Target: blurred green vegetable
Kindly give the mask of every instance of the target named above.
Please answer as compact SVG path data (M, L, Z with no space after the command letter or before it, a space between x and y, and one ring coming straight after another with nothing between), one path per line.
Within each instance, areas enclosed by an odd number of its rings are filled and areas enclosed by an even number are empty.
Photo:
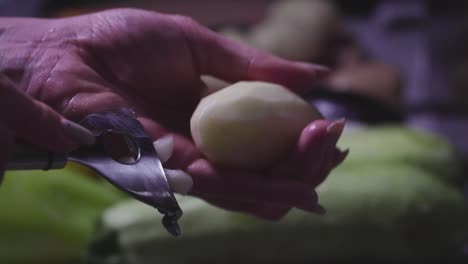
M352 154L348 156L346 162L342 164L338 170L345 172L349 169L359 170L364 166L370 166L379 169L379 166L385 165L395 167L402 165L407 165L421 170L449 183L461 186L464 180L461 173L461 161L458 154L453 146L444 139L428 132L404 128L397 126L380 126L360 132L351 133L341 138L339 144L341 147L351 149Z
M45 171L13 172L5 174L5 179L0 189L0 251L0 263L14 264L19 263L65 263L69 264L78 260L83 253L93 235L95 228L95 223L104 209L123 197L116 189L97 179L87 176L87 171L77 165L72 164L63 170L43 172Z
M180 222L183 235L177 239L170 237L160 225L159 220L150 208L132 201L121 203L107 210L102 219L103 225L101 234L106 236L106 240L97 239L89 255L89 263L122 263L131 264L164 263L310 263L314 261L333 262L354 259L391 263L407 263L411 261L428 261L442 263L455 263L461 260L466 218L455 153L447 143L437 137L399 127L386 127L366 130L345 135L339 144L351 147L350 157L318 188L320 202L329 212L324 216L313 215L295 209L280 222L268 222L217 208L195 198L179 197L184 214Z

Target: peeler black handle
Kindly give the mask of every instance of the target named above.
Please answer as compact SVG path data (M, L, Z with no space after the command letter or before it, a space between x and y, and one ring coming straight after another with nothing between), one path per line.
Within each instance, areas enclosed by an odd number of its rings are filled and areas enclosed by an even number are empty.
M7 170L40 170L63 169L66 164L68 159L66 154L59 154L46 151L26 143L18 141L16 141L13 147L13 151L11 160L7 166Z

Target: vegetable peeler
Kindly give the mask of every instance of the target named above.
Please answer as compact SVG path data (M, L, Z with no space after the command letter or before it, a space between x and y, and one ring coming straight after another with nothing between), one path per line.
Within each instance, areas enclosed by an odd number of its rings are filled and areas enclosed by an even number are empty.
M113 111L109 111L92 114L83 119L79 124L90 130L96 137L95 143L90 146L83 146L68 154L50 153L19 142L15 144L12 160L6 170L47 170L64 168L68 161L76 162L90 168L95 171L106 180L121 190L138 200L157 209L163 216L162 223L168 232L174 236L181 236L181 231L178 222L183 213L170 187L163 167L151 140L131 109L126 108Z

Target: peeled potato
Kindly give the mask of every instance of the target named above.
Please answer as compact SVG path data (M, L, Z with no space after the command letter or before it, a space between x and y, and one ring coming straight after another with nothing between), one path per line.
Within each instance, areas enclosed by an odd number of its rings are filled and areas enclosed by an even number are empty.
M320 113L300 97L282 86L263 82L238 82L212 94L202 99L191 119L191 131L193 139L198 149L212 162L228 166L257 169L265 168L271 165L294 147L303 129L312 121L321 118Z

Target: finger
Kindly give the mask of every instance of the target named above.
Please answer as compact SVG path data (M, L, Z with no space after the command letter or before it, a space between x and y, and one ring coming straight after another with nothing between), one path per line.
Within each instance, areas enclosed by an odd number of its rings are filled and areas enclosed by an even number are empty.
M2 183L4 171L6 170L8 162L9 162L12 149L13 141L11 133L4 125L0 124L0 184Z
M68 151L74 148L79 144L92 144L94 141L94 137L91 132L75 123L64 118L48 106L31 98L21 91L16 89L11 81L4 76L0 76L0 120L13 132L15 136L35 145L40 146L52 151Z
M64 114L75 119L82 119L87 115L92 113L117 109L130 106L137 113L138 119L143 126L150 137L155 141L165 136L170 136L173 138L171 143L173 147L172 153L163 153L163 155L170 155L170 160L165 160L169 157L162 157L166 168L171 169L183 169L189 164L200 157L200 154L191 141L185 136L178 133L172 133L163 125L159 122L157 122L143 110L137 107L137 103L136 105L120 95L110 91L104 91L106 92L94 93L81 93L74 96L69 102L64 110ZM111 89L103 89L107 90Z
M315 166L312 167L313 171L312 173L310 168L305 170L303 176L306 182L310 183L312 187L313 186L316 187L318 186L324 181L331 171L333 169L335 160L334 157L335 148L327 148L321 160L320 165L318 168Z
M193 183L193 179L189 174L182 170L177 170L165 169L165 172L167 179L172 191L181 194L186 194L192 189ZM154 147L163 165L168 161L172 155L173 151L173 138L171 135L167 135L153 142Z
M70 99L66 105L61 111L63 115L71 119L76 120L81 120L87 116L95 113L119 109L124 108L129 108L130 104L126 99L114 92L104 86L99 86L104 92L82 92L75 95ZM139 112L139 109L131 108L137 112Z
M307 171L305 172L304 177L307 181L311 183L312 186L318 186L323 182L333 169L343 162L347 156L349 152L348 150L342 151L337 148L329 149L325 155L324 161L319 171L315 175Z
M305 181L311 184L311 186L316 186L324 180L331 170L341 162L346 156L341 151L336 148L336 144L342 132L345 123L344 119L333 122L325 120L318 120L313 122L303 129L298 141L297 145L290 158L280 164L271 171L271 175L276 178L281 177L287 177Z
M231 211L236 211L252 215L269 220L277 220L284 216L290 209L290 207L275 207L247 202L230 200L223 197L213 197L210 195L203 195L203 198L214 205ZM173 170L165 169L165 171L169 184L174 192L182 194L186 194L189 193L193 186L193 180L191 176L182 170ZM153 143L156 151L163 164L172 156L174 144L173 135L166 135L161 137Z
M326 150L326 145L327 127L333 122L325 120L318 120L313 122L303 129L296 146L292 153L284 160L286 161L280 163L271 170L271 175L276 178L280 177L289 176L290 178L301 179L305 169L309 164L310 162L319 163Z
M174 143L173 136L169 135L164 135L166 136L161 137L155 141L153 143L155 149L158 155L158 156L163 164L167 162L171 157L173 153L174 147Z
M165 167L169 169L181 169L185 171L185 168L190 164L202 156L191 140L185 136L178 133L173 133L169 131L163 126L160 123L156 122L150 118L144 117L138 118L153 141L158 141L163 139L167 142L163 143L172 145L172 150L168 159L164 163Z
M182 170L176 170L164 169L168 183L172 191L180 194L184 195L189 193L193 186L193 180L191 176L184 171Z
M196 22L189 18L180 16L173 16L174 20L185 33L189 44L192 49L192 55L197 69L203 74L211 75L229 82L235 82L243 80L251 80L266 81L281 84L298 92L304 91L328 74L329 69L323 66L299 62L288 61L258 50L217 34L202 26Z
M193 188L191 192L195 195L209 194L215 196L222 196L230 199L247 201L275 206L295 207L314 212L317 208L317 196L314 190L309 186L298 181L286 179L266 179L258 175L237 171L218 170L206 160L200 159L191 164L186 170L193 178L194 182Z
M330 124L327 128L327 135L324 146L325 146L324 154L320 162L316 163L310 162L304 173L304 178L315 187L322 183L328 175L332 169L336 162L335 155L336 145L343 131L346 122L345 119L341 119Z
M213 205L230 211L242 213L255 216L256 217L267 220L274 221L278 220L282 218L290 211L291 207L273 207L268 205L256 203L234 200L227 199L223 197L215 197L208 195L202 195L202 199Z
M340 149L335 149L334 156L334 163L333 167L340 166L338 165L342 164L349 154L349 149L347 149L343 151L339 150Z

